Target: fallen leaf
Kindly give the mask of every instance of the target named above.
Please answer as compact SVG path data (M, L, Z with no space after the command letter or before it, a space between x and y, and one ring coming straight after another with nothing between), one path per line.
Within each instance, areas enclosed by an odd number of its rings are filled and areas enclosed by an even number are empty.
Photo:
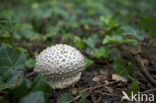
M112 74L112 79L118 81L126 82L129 81L125 78L117 74Z
M100 80L99 76L95 76L92 80L95 82L101 81Z
M74 88L71 90L72 94L76 94L78 92L77 88Z
M92 80L95 82L97 82L97 84L105 83L103 82L107 79L105 75L97 75L99 76L95 76Z

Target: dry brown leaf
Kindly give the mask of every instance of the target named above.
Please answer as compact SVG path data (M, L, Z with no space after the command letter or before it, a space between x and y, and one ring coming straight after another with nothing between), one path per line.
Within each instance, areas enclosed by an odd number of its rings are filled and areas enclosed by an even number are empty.
M72 94L76 94L78 91L78 89L76 88L74 88L71 90Z
M112 79L118 81L126 82L129 81L125 78L117 74L112 74Z
M99 76L95 76L92 80L95 82L99 82L100 80Z

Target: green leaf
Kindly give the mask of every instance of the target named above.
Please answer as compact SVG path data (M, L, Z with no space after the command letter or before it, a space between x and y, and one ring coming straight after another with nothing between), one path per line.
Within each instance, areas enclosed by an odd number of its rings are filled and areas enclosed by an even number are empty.
M24 74L23 71L19 71L11 69L6 70L8 71L4 70L6 72L0 72L0 90L7 89L8 88L12 88L17 86L21 84L22 83ZM2 68L1 69L2 71Z
M118 60L120 56L119 50L116 48L112 48L110 51L109 59L112 60Z
M28 32L24 32L26 33L22 35L26 36L24 37L30 40L37 39L35 38L40 38L40 36L37 32L31 31L26 31Z
M133 68L133 64L129 63L127 66L124 61L125 60L119 59L121 60L115 60L113 64L114 69L114 73L119 74L121 76L126 77L131 76L132 78L134 70Z
M28 94L29 94L29 91L26 85L26 82L24 80L23 83L10 91L11 94L13 94L13 97L12 98L16 100L19 100ZM21 93L21 91L22 91L22 92ZM19 94L20 94L20 95L19 96Z
M95 57L99 58L104 57L105 58L109 56L110 52L109 48L107 47L102 47L99 49L95 49Z
M111 30L111 29L119 26L118 22L116 21L114 20L116 19L111 19L108 25L107 30Z
M0 19L0 30L2 31L0 31L2 35L2 37L10 37L16 39L20 39L20 37L17 33L18 28L19 30L20 24L18 21L9 19L7 18L8 19L4 18L7 20L2 21L4 20L1 21Z
M19 27L18 33L23 37L27 39L31 40L35 38L39 38L40 36L38 33L33 31L33 25L28 23L22 23L24 24L20 24L20 29Z
M127 25L124 26L123 26L120 28L124 31L121 33L121 35L126 36L132 36L139 40L144 40L143 34L142 36L140 35L139 34L139 30L136 29L131 26Z
M27 59L25 63L26 67L31 68L33 67L35 63L35 59L34 58L30 58L28 59Z
M134 92L134 94L138 93L140 90L140 88L137 82L135 81L137 80L133 80L131 85L133 86L129 89L128 90L128 95L132 94L130 93L133 92Z
M37 91L33 92L22 98L19 103L46 103L44 99L43 92L41 91Z
M72 35L67 33L67 35L64 31L62 35L62 40L72 40L73 38L73 36Z
M104 39L103 42L103 44L106 44L110 42L117 42L122 40L124 39L120 36L112 36L112 37L107 35Z
M1 98L0 101L0 103L11 103L9 101L4 98Z
M25 63L25 62L27 55L23 52L18 52L14 50L11 48L6 47L5 45L1 45L0 50L0 68L8 69L24 69ZM1 73L1 69L0 70Z
M41 74L40 76L36 77L33 82L32 84L31 91L36 91L40 90L43 91L44 96L45 98L46 103L51 95L52 97L52 89L51 88L47 83L45 79Z
M85 62L85 69L87 69L90 65L94 63L94 61L92 61L92 60L87 58L86 56L84 60Z
M156 17L142 17L140 23L140 28L143 29L148 30L151 36L156 39Z
M57 101L57 103L67 103L72 99L70 94L69 93L65 93L61 95L61 96Z
M92 55L92 53L94 49L93 49L89 47L87 47L85 52L89 55Z
M85 46L84 42L80 37L76 36L74 36L74 42L76 43L76 47L80 48L78 49L83 49Z
M31 81L26 78L24 78L24 79L26 83L27 88L30 89L31 89L32 83Z
M97 43L99 43L99 40L97 35L92 35L92 36L86 39L85 41L86 43L89 47L94 48Z
M102 16L100 17L100 21L105 24L108 25L111 20L111 17L113 16L108 16L110 15L106 16Z
M118 35L109 36L107 35L103 40L103 44L112 43L125 43L138 42L134 39L124 39L122 36Z
M46 38L51 37L53 37L57 35L59 31L59 29L60 28L51 26L47 28L47 32L45 36Z
M22 25L21 23L20 29L22 30L29 29L33 29L33 25L29 23L23 23Z
M117 21L114 21L116 20L111 17L113 16L108 16L110 15L106 16L102 16L100 17L101 25L104 24L107 26L107 30L110 30L115 27L118 27L119 25Z
M18 47L14 48L22 52L27 52L27 49L20 47Z

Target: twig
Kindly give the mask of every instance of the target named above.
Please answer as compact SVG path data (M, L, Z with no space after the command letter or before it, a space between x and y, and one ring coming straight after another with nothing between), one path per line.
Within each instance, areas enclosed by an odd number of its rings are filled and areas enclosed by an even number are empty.
M91 99L93 103L96 103L95 98L95 97L92 93L91 95Z
M156 91L156 88L151 89L140 93L145 94L151 92Z
M35 74L37 72L35 71L32 72L24 76L26 77L26 78L31 76Z
M116 94L106 93L96 90L93 90L97 93L99 93L103 95L111 96L122 97L122 96Z
M140 55L136 55L136 57L135 57L140 67L139 70L140 68L140 70L147 79L148 81L149 79L149 82L155 86L156 86L156 81L147 70L144 65L144 64L141 59Z
M95 103L99 103L101 101L102 97L100 95L99 97L95 102Z
M73 99L74 100L69 101L69 103L71 103L75 101L81 97L79 94L78 96ZM88 97L92 90L91 90L84 96L87 97Z
M90 87L83 90L81 91L84 92L88 90L93 89L93 90L104 86L116 83L117 82L109 82L108 84L104 84L93 86L95 87Z
M116 82L111 82L107 84L95 85L97 86L87 88L81 91L83 93L89 90L91 90L88 92L92 92L91 91L101 87L115 83ZM71 103L74 101L75 101L81 97L79 94L78 96L77 96L73 99L70 101L68 102Z

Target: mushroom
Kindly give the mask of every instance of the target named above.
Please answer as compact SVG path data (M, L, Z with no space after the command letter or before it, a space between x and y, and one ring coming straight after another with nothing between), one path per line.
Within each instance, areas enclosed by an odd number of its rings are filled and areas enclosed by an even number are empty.
M39 54L36 59L36 62L34 70L38 73L44 75L47 81L53 89L58 88L63 89L61 88L65 88L73 84L74 84L80 79L81 75L81 71L83 70L84 64L84 58L82 54L76 49L68 45L64 44L56 44L56 45L49 47L48 47Z

